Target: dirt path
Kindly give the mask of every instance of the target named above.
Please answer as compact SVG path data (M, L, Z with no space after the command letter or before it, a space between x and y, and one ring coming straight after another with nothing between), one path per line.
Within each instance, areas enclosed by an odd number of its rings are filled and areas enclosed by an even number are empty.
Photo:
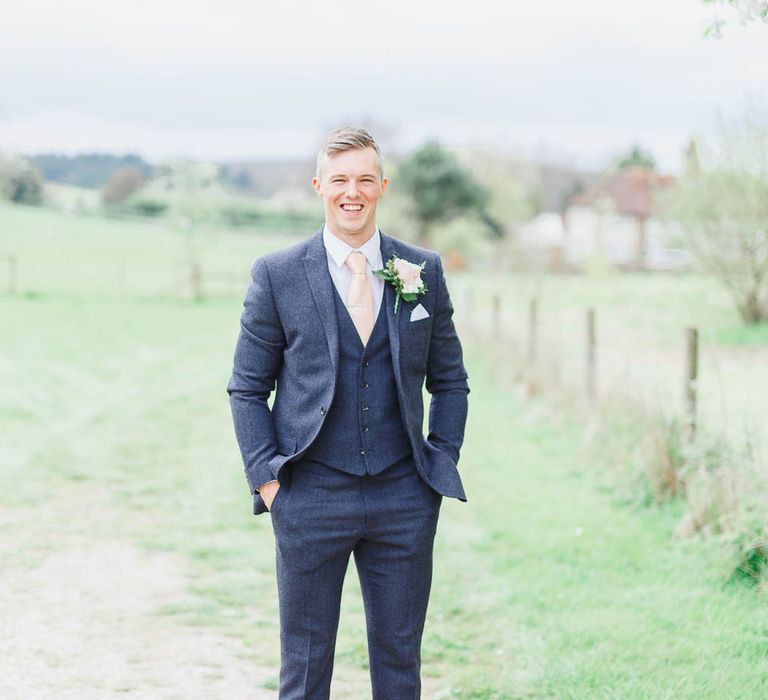
M240 641L200 628L181 625L155 611L160 607L184 596L185 578L184 567L175 555L149 554L124 541L77 544L52 553L31 569L5 568L0 576L0 617L3 621L0 651L4 669L0 677L0 696L8 700L47 698L87 700L117 697L135 699L192 699L245 698L256 700L276 697L261 685L275 673L258 667Z

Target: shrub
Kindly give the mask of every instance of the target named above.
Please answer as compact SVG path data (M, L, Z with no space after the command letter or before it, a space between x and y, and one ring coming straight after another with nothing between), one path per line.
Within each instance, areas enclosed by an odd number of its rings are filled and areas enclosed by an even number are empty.
M219 213L223 223L228 226L236 227L243 226L255 226L263 223L265 217L263 212L257 207L253 205L242 203L225 205L221 207Z
M663 503L681 494L682 490L681 475L685 462L682 428L679 421L669 419L661 421L650 426L639 446L639 466L644 481L654 502Z
M733 538L733 544L735 548L736 562L733 572L732 578L746 579L749 583L768 588L768 518L765 513L752 512L744 518L739 529Z
M146 197L137 197L129 199L126 203L127 210L133 213L143 216L157 217L165 213L168 208L168 203L157 199Z
M19 156L0 155L0 198L6 199L16 203L33 204L38 204L42 203L43 187L43 178L39 170L28 160Z

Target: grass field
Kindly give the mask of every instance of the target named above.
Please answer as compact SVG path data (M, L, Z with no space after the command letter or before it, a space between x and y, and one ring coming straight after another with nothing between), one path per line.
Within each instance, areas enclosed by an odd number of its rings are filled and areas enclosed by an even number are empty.
M225 394L242 295L220 295L196 304L184 301L173 278L186 251L184 234L158 226L94 219L66 219L44 211L1 207L0 252L16 251L20 272L18 294L0 298L0 526L2 613L11 631L0 644L7 671L0 679L2 697L274 698L278 645L272 533L268 516L253 517ZM732 559L727 544L719 539L674 541L669 538L681 506L632 510L618 499L606 474L611 466L594 462L581 424L539 402L522 403L484 350L484 340L468 324L465 339L472 392L470 419L461 467L470 503L444 502L436 547L436 572L424 646L425 698L608 698L683 699L768 697L768 613L763 596L739 583L724 583ZM362 606L353 573L346 584L333 697L362 698L368 693ZM208 231L194 242L208 269L247 271L254 256L280 243L271 235ZM690 279L664 281L692 298Z
M700 337L698 395L698 417L703 433L724 436L735 445L751 444L762 456L768 470L768 393L762 389L768 385L768 324L746 326L741 323L725 290L715 281L702 275L615 274L596 277L572 275L513 275L473 273L458 280L457 304L473 333L488 337L491 324L491 301L494 295L501 296L501 343L507 347L513 366L525 366L529 339L528 320L530 298L538 299L537 374L548 387L574 396L585 395L586 339L586 309L595 308L597 336L596 355L598 397L613 403L622 401L646 412L672 418L684 415L685 328L697 327Z

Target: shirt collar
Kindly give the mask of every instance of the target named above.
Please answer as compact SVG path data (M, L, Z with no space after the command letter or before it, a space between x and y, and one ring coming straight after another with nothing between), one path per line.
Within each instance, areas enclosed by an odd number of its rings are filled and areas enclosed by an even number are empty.
M372 269L382 269L381 241L379 228L377 227L372 237L364 244L358 248L354 248L342 240L331 233L326 223L323 228L323 242L327 252L330 257L339 268L343 267L350 252L354 251L358 251L363 253Z

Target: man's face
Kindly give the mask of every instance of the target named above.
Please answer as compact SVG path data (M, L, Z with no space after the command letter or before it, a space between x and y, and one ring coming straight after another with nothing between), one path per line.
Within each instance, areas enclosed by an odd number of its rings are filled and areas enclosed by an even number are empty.
M387 178L381 179L379 175L379 161L374 148L369 148L345 151L325 158L321 168L321 179L313 178L313 185L323 200L324 204L326 222L333 233L345 238L352 239L359 237L367 239L375 230L375 216L378 200L383 196L388 184Z

